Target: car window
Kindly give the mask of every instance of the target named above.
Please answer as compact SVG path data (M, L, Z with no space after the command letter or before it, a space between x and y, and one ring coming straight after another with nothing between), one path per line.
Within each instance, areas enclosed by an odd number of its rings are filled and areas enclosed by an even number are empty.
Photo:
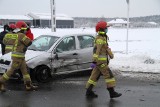
M73 36L69 37L67 37L62 40L58 45L56 49L57 52L70 51L77 49L76 48L75 41L75 37Z
M51 47L59 37L51 36L42 36L34 40L31 46L30 45L28 49L30 50L41 51L45 51L50 49Z
M79 44L79 45L81 49L91 47L95 46L94 45L94 37L93 36L85 35L81 35L83 36L78 36Z

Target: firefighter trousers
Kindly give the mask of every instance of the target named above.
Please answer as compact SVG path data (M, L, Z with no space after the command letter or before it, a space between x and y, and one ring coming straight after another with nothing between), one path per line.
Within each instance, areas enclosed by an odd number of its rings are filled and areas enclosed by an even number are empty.
M95 67L92 71L91 75L86 85L87 90L91 84L92 85L95 86L101 74L104 76L105 81L107 88L114 87L115 87L116 83L115 79L110 69L107 64L108 63L102 63L104 64L100 64Z
M30 76L27 70L26 63L25 59L23 58L13 58L12 56L12 61L11 68L8 69L6 73L5 72L1 78L0 77L0 82L4 83L5 81L9 79L14 72L15 70L20 69L20 70L22 73L24 81L25 84L27 80L28 81L32 81L31 80Z

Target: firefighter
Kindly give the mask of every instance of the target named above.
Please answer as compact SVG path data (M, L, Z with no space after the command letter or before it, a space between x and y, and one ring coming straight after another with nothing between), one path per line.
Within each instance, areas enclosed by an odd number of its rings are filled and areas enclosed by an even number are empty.
M26 30L27 30L27 26L25 22L21 21L18 21L16 24L16 29L13 31L17 32L12 34L7 34L5 39L4 37L3 41L5 41L12 42L13 46L12 52L11 54L12 62L11 66L7 71L7 72L3 74L0 78L0 91L5 91L4 84L8 79L9 81L9 79L14 72L15 70L20 69L21 73L22 72L25 88L28 91L36 90L38 87L33 85L29 74L27 71L27 69L25 59L25 53L27 49L27 47L31 45L32 42L31 41L25 34Z
M5 45L3 43L3 39L5 35L9 32L9 26L8 25L4 25L4 32L3 30L0 34L0 38L1 50L3 56L5 53Z
M12 51L13 45L12 46L13 43L12 42L4 41L3 42L5 45L5 54L6 54ZM12 31L17 28L16 27L15 24L10 24L9 27L9 31L4 38L9 37L7 36L11 34L15 32ZM5 38L5 40L6 40L6 39Z
M116 85L116 81L112 73L111 72L110 68L108 66L109 60L108 55L112 60L114 56L111 50L108 46L108 44L107 40L108 36L106 34L108 30L108 26L109 27L106 22L102 21L101 21L97 23L96 28L97 35L94 42L93 57L93 64L92 62L91 66L93 69L90 77L86 84L86 97L93 98L95 98L99 96L92 91L94 90L92 90L99 78L101 74L104 76L105 81L107 88L107 89L109 92L110 98L113 98L120 97L122 94L115 91L114 88Z

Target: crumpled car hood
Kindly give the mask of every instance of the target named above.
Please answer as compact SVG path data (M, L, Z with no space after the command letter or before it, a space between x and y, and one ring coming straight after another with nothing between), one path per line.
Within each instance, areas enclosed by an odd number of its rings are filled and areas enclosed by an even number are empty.
M25 55L25 60L27 61L40 55L46 53L45 51L39 51L27 50L26 54Z

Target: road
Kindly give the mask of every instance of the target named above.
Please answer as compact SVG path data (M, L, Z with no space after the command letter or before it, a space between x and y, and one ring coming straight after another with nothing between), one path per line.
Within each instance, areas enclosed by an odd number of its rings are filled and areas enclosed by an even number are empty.
M56 79L49 83L43 84L39 84L39 89L38 91L28 92L24 91L24 87L22 82L18 82L15 80L13 80L6 83L8 91L4 93L0 93L0 107L159 107L160 105L160 99L159 101L160 93L160 83L159 78L158 78L160 74L145 74L142 73L134 75L136 76L126 74L126 75L117 74L116 77L118 81L117 80L117 85L116 89L117 91L122 93L123 94L120 98L112 99L109 98L108 92L105 85L103 77L101 77L97 84L97 85L94 89L98 95L98 98L92 99L87 99L85 96L85 88L84 88L89 76L79 76L77 77L73 76L65 78Z

